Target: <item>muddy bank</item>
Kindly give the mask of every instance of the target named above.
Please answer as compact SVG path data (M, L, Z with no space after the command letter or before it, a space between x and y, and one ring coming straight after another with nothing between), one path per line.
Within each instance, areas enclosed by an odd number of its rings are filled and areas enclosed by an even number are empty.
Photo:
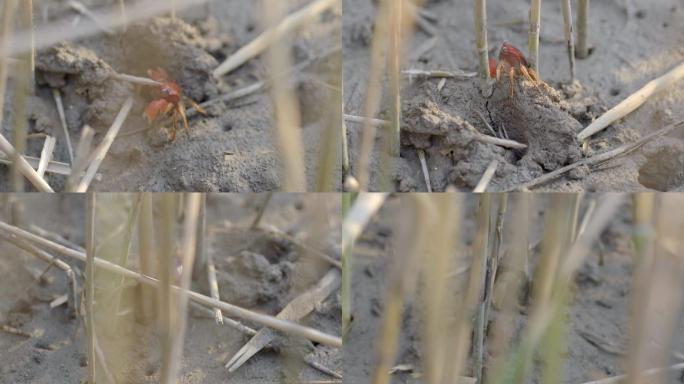
M684 119L684 114L678 106L684 99L684 88L676 84L603 132L592 137L586 148L578 152L569 134L578 132L594 119L654 78L662 75L684 60L683 41L684 25L676 22L684 13L683 5L673 0L660 0L647 7L629 2L607 1L591 5L589 38L593 53L586 59L577 60L577 83L571 85L563 34L560 4L544 4L542 12L539 72L542 80L556 90L545 88L551 100L543 101L524 81L517 86L518 92L522 87L536 107L532 110L520 109L521 91L511 98L493 93L489 116L482 106L482 97L468 81L448 79L438 92L439 79L404 81L403 130L413 130L410 111L415 108L416 93L436 104L440 111L463 119L481 132L492 135L476 112L482 112L497 134L502 122L513 139L531 144L532 153L506 150L470 141L467 136L450 154L442 144L418 145L404 139L400 157L383 166L390 168L394 189L404 191L426 191L417 149L425 150L433 190L443 190L450 184L463 191L471 190L491 160L498 159L499 165L490 190L502 190L558 168L583 156L590 156L636 140L665 126ZM684 181L677 170L683 168L681 153L683 132L673 133L599 167L578 170L534 189L541 191L641 191L645 190L678 191L684 189ZM424 23L430 28L417 28L406 48L404 69L476 72L477 66L472 10L472 4L460 0L454 2L426 1ZM365 98L376 4L366 0L344 0L343 25L345 113L361 116ZM529 2L517 0L487 5L490 57L497 55L502 42L507 41L526 52ZM359 155L361 126L356 123L348 123L348 140L353 166ZM379 133L371 171L371 189L377 190L381 186L380 176L382 140ZM381 107L380 118L386 117L386 109Z
M207 191L244 192L277 190L281 184L281 162L274 138L273 110L268 88L231 102L216 102L206 107L207 115L190 112L189 131L179 126L177 140L171 141L172 119L165 119L151 126L143 117L144 108L159 95L155 87L136 85L112 78L115 73L147 77L149 69L160 67L167 71L171 79L179 84L184 95L200 104L261 81L267 81L271 75L262 57L258 56L228 75L216 80L211 74L219 63L260 34L262 30L257 4L232 1L216 2L194 9L176 20L160 17L129 25L125 31L98 35L48 48L38 53L36 94L28 102L29 134L48 134L57 138L54 161L69 163L70 159L52 92L59 89L64 105L67 125L74 149L85 124L96 130L95 143L99 143L127 98L134 98L133 108L100 169L92 191ZM327 107L339 89L339 54L330 51L338 45L339 15L329 12L293 38L292 62L299 67L287 75L300 100L303 118L302 135L308 188L313 189L321 145L321 136L327 125ZM69 23L91 23L65 5L55 4L45 9L47 21ZM48 181L57 190L63 190L66 180L64 176L48 173ZM43 140L30 139L27 155L39 157ZM111 2L85 2L93 11ZM7 183L1 182L2 189L8 190Z

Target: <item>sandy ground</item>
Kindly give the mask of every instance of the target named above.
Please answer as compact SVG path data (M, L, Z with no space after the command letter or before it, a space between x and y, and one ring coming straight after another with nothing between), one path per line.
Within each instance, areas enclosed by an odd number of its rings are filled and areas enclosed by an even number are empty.
M627 350L628 336L628 319L633 249L630 236L629 213L623 212L609 227L601 237L600 245L592 250L587 263L580 271L576 280L577 287L570 312L566 346L564 355L566 359L564 383L581 383L624 373L624 354ZM397 251L394 246L398 220L402 219L398 208L402 206L401 197L389 201L382 209L378 217L369 225L357 246L360 251L356 254L353 275L354 319L344 353L345 384L368 382L373 370L385 294L385 282L389 264ZM416 293L408 302L403 318L396 365L413 365L413 371L399 372L393 375L391 383L422 383L421 379L412 374L422 372L421 363L422 350L421 339L423 325L420 312L422 293ZM474 216L477 204L475 194L466 196L465 220L460 224L465 236L466 245L472 242L475 230ZM535 242L542 238L544 212L539 209L530 229L530 241ZM679 350L684 349L684 314L682 312L672 345ZM517 334L524 328L527 318L524 309L515 314L514 322ZM665 382L669 384L680 384L682 371L672 373ZM548 196L538 195L531 199L545 206L548 200ZM601 252L604 258L604 265L598 265ZM538 383L539 377L535 374L530 383ZM596 340L602 349L587 340ZM673 359L672 364L682 361ZM504 233L504 248L507 237ZM512 211L510 202L508 212ZM496 318L498 310L492 315Z
M0 332L0 383L80 383L86 374L86 346L83 322L72 315L65 305L50 309L48 302L67 291L63 272L49 271L46 284L34 283L33 276L39 275L46 265L4 243L0 260L0 324L7 324L33 334L31 338ZM240 227L248 226L254 218L254 208L263 201L263 195L209 197L207 205L208 219L207 249L214 257L222 299L265 313L275 314L298 294L314 285L329 268L304 256L287 241L276 241L261 235L230 231L227 222ZM212 317L191 309L188 321L179 383L278 383L283 377L287 361L284 356L306 357L334 371L341 372L341 353L336 349L279 336L267 347L256 354L234 373L229 373L224 364L249 340L249 336L227 325L217 325ZM339 200L334 194L307 198L296 195L275 195L261 222L276 227L333 255L339 254L340 231L328 230L339 226ZM99 342L105 352L114 345L127 347L126 352L107 356L109 363L123 362L124 369L119 377L122 382L158 382L160 371L160 343L154 326L148 327L128 315L122 315L117 331L100 329ZM80 245L84 242L82 232L84 198L72 195L50 198L34 196L26 199L26 217L31 217L31 222L57 233ZM340 335L340 309L337 289L301 322L330 334ZM299 361L300 380L330 380L329 376ZM205 272L192 285L199 292L208 293ZM131 286L123 295L131 295L137 291ZM70 263L83 271L81 263ZM259 329L255 324L243 323L248 326ZM136 260L135 251L131 256L132 263ZM312 228L309 223L321 224ZM321 214L320 208L329 213Z
M39 51L36 95L28 100L29 133L46 133L57 137L55 161L70 162L51 89L59 89L64 100L67 124L75 147L84 124L90 125L97 133L95 143L99 142L127 97L134 96L134 106L100 170L100 175L91 188L96 191L194 191L254 192L276 190L281 186L281 163L275 141L274 113L269 92L264 91L227 103L220 102L207 108L208 116L197 115L190 118L190 131L180 130L176 142L169 141L169 121L142 133L136 133L149 126L143 118L143 109L155 97L148 87L136 86L108 78L114 72L145 76L150 68L162 67L179 83L185 95L200 103L266 79L272 75L261 55L217 81L210 75L220 62L259 35L262 30L258 3L230 0L211 2L210 7L199 7L178 15L182 20L161 17L131 25L124 33L103 34ZM340 86L339 42L340 15L328 11L323 17L295 35L292 52L293 62L299 69L287 75L298 98L302 114L302 135L308 189L313 189L318 168L322 134L327 126L330 115L327 110ZM61 2L42 2L40 14L47 15L47 20L64 22L67 29L73 23L90 23ZM28 155L39 156L43 140L35 139L29 142ZM58 191L64 187L65 177L51 174L47 179ZM92 0L83 2L92 9L116 3L110 0ZM0 189L8 190L6 172L0 174ZM7 111L13 110L11 93L7 99ZM304 5L306 1L293 2L293 11ZM327 189L340 189L331 184ZM5 130L11 125L6 119Z
M560 91L558 100L551 91L540 95L525 84L518 87L514 100L498 97L501 103L488 105L489 116L485 115L494 128L519 126L510 137L530 145L530 152L542 153L552 149L565 125L575 132L654 78L663 75L684 59L684 4L677 0L658 0L646 3L628 0L603 0L592 2L589 20L592 54L586 59L577 61L577 85L561 86L569 80L569 66L564 42L560 2L543 3L541 16L540 75L545 82ZM441 91L436 91L440 79L416 80L405 84L402 104L404 136L421 130L424 135L420 143L404 138L400 157L389 162L394 191L425 191L426 187L416 149L425 149L433 190L443 190L450 184L462 190L471 190L492 159L499 160L500 165L490 187L493 191L502 190L577 160L575 154L566 157L566 151L577 152L577 143L566 142L560 160L549 162L532 153L504 149L471 141L469 137L461 137L459 143L445 143L444 131L464 130L464 125L443 123L441 129L421 127L412 118L421 102L433 102L432 108L456 118L462 118L483 133L488 133L477 112L484 112L484 103L473 81L447 80ZM680 191L684 189L684 133L679 130L648 144L637 151L591 170L583 169L537 188L546 191ZM419 28L407 48L403 68L473 72L477 69L472 3L464 0L426 1L425 9L438 19L432 25L437 35L432 46L428 34ZM345 113L361 115L365 99L376 2L368 0L344 0L343 29ZM680 82L655 97L638 110L591 139L587 154L599 153L636 139L683 118L684 88ZM529 1L514 0L503 2L487 2L489 56L496 56L503 40L527 52L527 19ZM348 123L348 140L353 166L358 156L361 126L356 123ZM372 164L371 190L379 190L380 155L375 155ZM525 104L532 104L544 95L551 99L549 111L530 109ZM378 132L376 153L380 151L382 140ZM382 108L380 117L386 117L386 108Z

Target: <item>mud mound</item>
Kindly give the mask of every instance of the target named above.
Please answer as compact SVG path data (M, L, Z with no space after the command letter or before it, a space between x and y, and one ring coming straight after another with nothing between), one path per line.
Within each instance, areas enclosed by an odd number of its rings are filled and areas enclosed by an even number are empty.
M570 106L563 101L560 93L546 84L535 85L526 81L517 80L514 95L510 97L508 82L494 83L490 90L481 91L479 79L449 80L441 90L436 79L416 79L404 89L404 97L402 132L402 144L406 147L425 150L430 164L433 156L451 158L450 171L436 170L438 176L433 184L434 189L443 189L449 182L460 188L473 189L492 160L497 160L499 165L491 186L491 190L504 189L581 159L580 148L575 136L582 126L569 112ZM495 134L501 138L507 138L526 145L525 149L509 149L482 141L482 136ZM442 159L437 159L438 164L443 164Z

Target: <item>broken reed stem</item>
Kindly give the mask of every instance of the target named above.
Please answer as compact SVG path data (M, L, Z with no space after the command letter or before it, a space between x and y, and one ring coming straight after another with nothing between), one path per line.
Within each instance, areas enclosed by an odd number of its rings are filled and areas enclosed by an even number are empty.
M86 218L86 275L85 279L86 291L86 323L88 347L87 346L88 356L88 384L95 384L95 366L96 362L95 349L94 311L95 277L95 229L96 195L91 193L87 195Z
M197 280L205 270L207 266L207 254L205 246L206 236L206 227L207 213L206 211L207 193L202 193L201 198L199 216L196 232L197 232L196 239L196 251L195 264L193 268L193 280Z
M392 1L392 5L388 7L390 23L389 49L387 58L388 62L389 98L390 129L387 133L387 153L393 157L398 157L400 152L401 103L401 68L403 16L403 6L404 0Z
M267 192L262 203L259 207L256 215L251 225L250 226L251 229L255 229L259 227L260 222L267 207L273 195L273 192Z
M141 193L140 212L138 219L138 237L139 267L143 275L157 277L155 262L157 259L154 238L153 197L151 193ZM156 312L155 307L155 299L154 290L145 285L141 287L141 306L143 319L147 321L153 318Z
M216 275L216 271L214 263L212 254L210 253L206 256L207 276L209 285L210 295L214 300L220 301L219 290ZM217 324L223 324L223 316L221 310L218 308L214 308L214 314L215 320Z
M274 317L251 311L229 303L218 301L204 295L188 290L187 293L190 299L205 306L213 308L220 308L225 314L259 324L266 327L272 328L281 332L298 336L326 345L338 348L343 347L341 338L327 334L317 330L288 321L280 320ZM83 252L72 249L19 228L0 221L0 232L27 240L43 248L73 259L86 262L88 257ZM95 258L94 262L96 267L124 275L140 283L154 287L160 286L159 280L128 269L102 259ZM180 291L180 287L172 286L174 292Z
M274 76L272 80L272 97L275 108L275 135L279 150L284 174L282 178L282 190L286 192L293 192L306 190L306 182L304 160L304 151L302 147L300 106L287 80L279 76ZM291 44L289 40L283 38L283 35L278 35L271 43L267 53L267 62L273 74L279 71L288 72L291 67L291 59L289 55ZM281 0L268 0L263 3L264 24L270 26L275 25L286 8Z
M23 0L22 13L24 30L30 35L30 51L28 55L29 57L29 68L30 72L28 89L31 94L33 94L35 90L35 65L36 61L35 34L33 18L33 0Z
M177 307L177 318L173 333L172 343L169 349L164 351L170 353L169 358L162 361L170 363L162 371L162 383L169 384L176 383L178 373L180 368L185 334L186 330L188 297L187 292L190 286L193 266L195 261L196 252L197 230L202 194L198 193L187 193L185 196L188 202L185 206L182 243L181 251L182 259L182 270L180 278L180 290L177 295L172 296L176 300L171 304Z
M479 59L479 75L485 82L490 79L489 62L488 52L487 29L486 0L475 0L475 7L474 11L476 36L476 46Z
M128 22L127 21L127 16L126 11L125 0L118 0L118 2L120 13L122 28L123 31L126 31ZM175 3L174 6L175 8Z
M538 74L540 73L539 62L539 39L541 15L541 0L531 0L531 3L529 17L528 46L528 53L529 63L532 68L535 69Z
M93 129L87 125L85 125L82 130L76 151L74 160L71 166L71 172L68 176L66 187L66 192L74 192L80 179L88 164L87 161L90 155L92 143L95 133Z
M570 82L572 83L575 79L575 46L574 37L573 22L571 6L571 0L561 0L561 4L564 23L564 31L566 43L570 69Z
M345 118L344 120L344 116L341 123L341 128L342 132L341 136L342 144L342 178L344 179L349 174L351 170L350 166L349 147L347 135L347 128Z
M383 61L389 33L389 12L387 9L389 5L389 0L383 0L378 2L374 32L372 39L370 64L367 81L366 94L363 110L363 125L362 125L359 154L356 166L358 190L367 190L371 172L371 156L374 148L376 135L376 126L371 121L376 114L380 104L382 93L382 85L383 75L386 65L386 58L384 63Z
M227 74L263 52L270 46L277 42L297 29L307 24L312 19L333 6L340 0L316 0L284 18L277 24L275 23L256 38L242 47L236 52L228 58L214 70L213 76L218 78Z
M159 196L159 239L158 272L159 282L157 286L159 330L160 330L162 362L160 383L166 384L174 380L170 370L172 366L174 337L178 315L171 288L175 277L176 266L175 249L176 229L175 231L176 217L175 213L176 203L174 194L164 193Z
M577 57L581 59L587 58L589 54L588 37L588 26L589 0L578 0L577 25Z
M43 147L41 151L41 154L37 170L37 174L42 178L43 178L47 169L48 165L52 159L53 154L55 147L56 141L54 137L50 136L46 136Z
M684 61L664 75L649 82L643 87L609 110L576 135L579 141L583 141L606 128L616 121L624 117L638 108L654 95L660 92L684 78Z
M352 318L351 310L352 306L352 289L353 257L353 252L354 242L352 242L349 247L343 249L341 257L342 267L341 296L342 328L342 337L345 338L349 332ZM343 221L347 216L352 204L353 198L353 194L348 192L342 192L341 199L342 197L341 208Z
M66 120L65 113L61 96L59 89L53 87L52 93L57 107L58 113L65 138L65 140L70 161L70 164L73 168L74 164L74 154L71 140Z
M480 180L472 192L477 193L484 193L495 173L498 166L498 160L495 159L491 161Z
M76 188L75 192L86 192L89 186L96 174L108 151L132 108L133 102L133 98L128 98L124 103L121 109L115 119L112 125L99 145L93 152L91 162L87 169L85 174Z

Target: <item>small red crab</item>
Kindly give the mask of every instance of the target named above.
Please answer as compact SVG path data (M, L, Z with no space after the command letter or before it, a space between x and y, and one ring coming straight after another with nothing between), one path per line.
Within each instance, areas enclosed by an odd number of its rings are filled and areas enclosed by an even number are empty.
M176 135L176 131L179 118L182 119L185 129L189 129L184 101L188 101L199 113L206 115L206 111L192 100L183 96L179 85L170 79L166 71L161 68L147 70L150 78L160 83L158 90L158 98L150 102L145 109L144 114L150 124L170 114L172 119L172 128L171 141L175 141Z
M500 50L498 65L495 59L489 59L489 68L491 77L496 78L500 84L502 75L508 75L509 79L509 96L513 96L514 90L514 80L520 73L537 87L541 81L535 70L531 68L522 52L508 42L504 42Z

